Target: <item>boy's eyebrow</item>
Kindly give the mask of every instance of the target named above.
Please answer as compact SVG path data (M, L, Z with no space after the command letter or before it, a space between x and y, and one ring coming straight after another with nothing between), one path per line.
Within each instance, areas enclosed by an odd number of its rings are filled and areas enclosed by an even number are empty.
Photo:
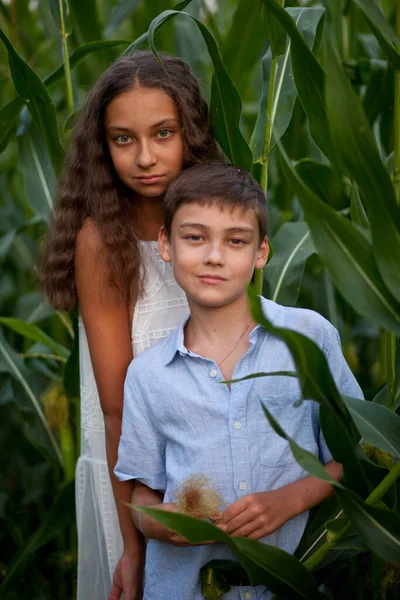
M170 117L171 118L166 118L158 122L151 125L150 128L156 128L169 123L175 124L177 123L177 119ZM108 128L109 131L116 131L129 132L129 134L132 130L130 128L122 126L114 125L110 125Z
M232 227L224 229L224 232L229 233L245 233L254 234L253 228L244 226L235 226L237 227ZM179 225L179 229L190 228L197 228L206 231L210 228L205 225L200 223L188 222L184 222Z

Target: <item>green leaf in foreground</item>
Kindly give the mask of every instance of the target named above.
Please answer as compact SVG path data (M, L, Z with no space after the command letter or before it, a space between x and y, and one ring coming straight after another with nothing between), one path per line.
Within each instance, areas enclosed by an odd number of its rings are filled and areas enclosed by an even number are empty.
M392 455L393 457L400 458L400 417L391 410L375 402L364 401L343 395L343 399L363 439L368 443Z
M296 87L299 99L308 117L310 132L313 139L327 157L333 160L334 154L328 126L324 96L324 73L322 68L297 28L293 19L286 10L281 7L275 0L261 0L264 4L279 20L285 29L291 40L291 58Z
M353 0L360 8L363 13L381 48L396 69L400 69L400 55L396 49L396 46L400 47L400 39L377 5L370 0Z
M281 165L286 181L296 194L303 208L317 252L331 275L333 282L340 292L354 308L358 312L394 332L400 333L400 304L391 294L385 285L376 265L373 252L371 246L363 235L348 221L318 198L315 193L306 186L293 167L282 145L279 141L277 144L282 158Z
M160 14L150 25L148 32L148 39L151 50L157 55L154 40L155 33L164 22L172 17L179 15L192 19L198 27L203 37L214 66L214 71L212 83L210 116L215 137L230 161L234 164L250 171L252 160L252 153L240 130L240 121L242 106L240 95L228 74L223 64L218 47L213 36L203 23L188 13L168 10Z
M55 108L44 83L37 74L19 55L1 28L0 28L0 37L7 49L11 73L16 90L20 96L27 104L28 109L34 122L44 137L56 174L60 170L63 160L64 152L60 142Z
M326 64L325 93L329 126L336 153L337 160L343 169L358 185L365 203L369 219L372 236L374 258L386 286L396 298L400 298L400 208L397 204L390 176L382 162L373 134L361 104L351 87L350 83L341 66L332 44L327 43L325 55Z
M15 318L4 317L0 317L0 323L8 327L28 339L42 344L50 348L56 355L64 358L68 358L69 352L65 347L55 341L37 326L33 324L29 324Z
M133 507L150 516L179 534L187 538L190 542L198 544L209 541L216 541L226 543L237 557L249 575L252 585L266 585L272 590L294 600L306 599L311 600L319 598L319 593L316 583L311 575L299 561L291 555L278 548L254 540L229 536L209 522L197 520L185 515L147 507L138 507Z
M53 504L47 512L45 517L38 528L29 539L24 541L21 550L16 553L11 559L8 569L7 574L0 587L0 595L5 594L15 583L17 577L21 577L28 562L34 557L36 552L46 544L57 536L61 534L66 527L74 522L75 514L75 483L71 482L62 487Z
M295 306L297 300L306 261L315 251L308 225L304 222L288 222L283 224L273 239L274 247L274 255L267 265L264 269L264 294L272 300L286 306Z

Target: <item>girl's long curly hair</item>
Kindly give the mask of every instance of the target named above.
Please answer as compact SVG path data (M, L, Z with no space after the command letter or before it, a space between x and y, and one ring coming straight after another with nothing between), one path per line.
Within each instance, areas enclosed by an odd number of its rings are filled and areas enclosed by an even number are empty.
M136 86L160 89L173 99L178 109L184 139L184 168L202 162L222 159L216 143L212 137L207 104L201 94L198 82L185 62L178 58L161 55L162 66L151 52L141 51L129 56L123 57L114 62L101 77L92 90L75 127L72 141L67 153L59 184L56 205L41 256L39 270L41 288L52 306L57 310L77 310L77 295L75 277L75 249L77 236L86 218L91 216L96 223L106 250L110 276L107 284L117 289L123 302L128 303L140 296L143 290L139 242L135 231L133 215L134 193L123 185L114 170L106 140L104 126L105 110L114 98Z

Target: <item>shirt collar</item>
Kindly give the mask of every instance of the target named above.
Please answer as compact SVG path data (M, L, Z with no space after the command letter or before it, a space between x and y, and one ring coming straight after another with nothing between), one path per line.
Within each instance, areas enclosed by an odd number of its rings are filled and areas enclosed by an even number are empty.
M190 315L188 315L172 333L167 339L167 346L165 356L165 365L169 365L179 353L180 356L188 355L188 351L184 344L184 329L189 319ZM261 300L263 313L275 327L280 327L284 326L284 312L283 307L270 300L268 300L262 297ZM257 325L251 332L249 336L249 340L251 344L256 344L260 330L266 333L260 325Z

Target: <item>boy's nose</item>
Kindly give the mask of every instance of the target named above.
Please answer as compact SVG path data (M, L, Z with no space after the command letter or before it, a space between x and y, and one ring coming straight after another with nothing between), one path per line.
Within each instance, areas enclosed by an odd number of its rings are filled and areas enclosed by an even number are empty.
M218 265L222 265L224 262L223 254L219 245L213 245L206 254L204 262L207 264Z
M156 163L156 157L153 151L151 143L147 142L139 142L138 146L136 158L136 163L138 167L144 168L148 168Z

